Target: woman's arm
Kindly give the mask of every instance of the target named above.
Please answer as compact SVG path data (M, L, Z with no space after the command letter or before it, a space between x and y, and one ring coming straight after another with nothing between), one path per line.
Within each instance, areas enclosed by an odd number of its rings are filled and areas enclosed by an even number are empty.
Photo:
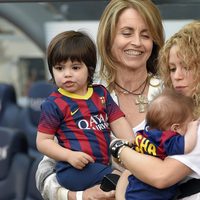
M124 147L120 154L120 159L125 167L127 169L139 179L144 182L157 188L162 189L170 186L180 181L185 177L191 173L191 169L187 167L187 166L176 160L172 158L167 158L164 160L147 155L139 153L135 151L128 147Z
M128 176L131 175L130 171L126 170L125 170L120 177L117 184L116 189L115 199L118 200L125 200L125 197L126 189L128 185Z
M83 191L81 200L115 200L115 191L105 192L100 189L100 185L96 185L92 187L84 191ZM76 196L77 192L68 191L67 193L65 188L59 188L58 190L58 194L56 199L59 200L66 200L66 196L68 195L68 200L77 200Z
M88 189L83 192L83 200L115 200L115 191L104 192L104 191L100 189L100 185L95 185L97 186L93 186L93 187Z
M41 194L44 200L49 199L49 200L53 200L57 199L57 192L59 188L61 188L56 179L55 173L54 171L56 163L55 160L52 159L46 156L44 156L42 160L40 162L37 169L35 177L36 182L36 186L38 190Z
M133 142L134 138L134 135L133 130L128 122L125 117L122 117L110 123L110 126L112 131L116 138L125 139Z

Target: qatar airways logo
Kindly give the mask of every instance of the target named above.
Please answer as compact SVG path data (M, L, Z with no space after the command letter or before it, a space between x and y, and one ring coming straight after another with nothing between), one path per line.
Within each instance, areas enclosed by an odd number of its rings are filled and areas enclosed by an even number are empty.
M78 122L78 127L81 129L86 129L101 130L107 129L109 126L108 122L107 121L107 115L105 119L102 114L97 114L99 115L95 115L91 116L89 120L83 119Z

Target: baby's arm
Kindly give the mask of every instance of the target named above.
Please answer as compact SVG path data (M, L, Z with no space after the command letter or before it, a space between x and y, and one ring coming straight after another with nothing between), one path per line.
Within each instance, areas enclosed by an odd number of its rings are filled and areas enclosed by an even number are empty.
M195 147L197 139L197 135L199 123L200 119L197 119L197 120L190 122L187 127L187 130L184 137L185 137L185 149L184 153L188 153Z
M93 158L87 154L82 152L77 152L64 148L54 141L54 135L38 132L37 135L36 143L37 145L37 149L42 153L53 159L57 160L58 161L64 161L69 163L74 167L78 169L82 169L84 166L90 162L94 162Z
M122 117L110 123L110 126L112 131L115 136L116 137L121 139L125 139L131 141L129 140L134 140L134 134L132 129L130 125L126 119L125 117Z

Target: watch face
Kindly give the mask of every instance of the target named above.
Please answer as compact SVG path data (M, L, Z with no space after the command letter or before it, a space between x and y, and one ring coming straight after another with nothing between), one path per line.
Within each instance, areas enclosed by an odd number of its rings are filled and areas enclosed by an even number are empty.
M125 145L125 142L121 140L116 140L118 141L114 142L110 148L111 153L114 158L117 158L118 152L121 147Z
M116 147L119 147L123 145L125 143L120 140L116 142Z

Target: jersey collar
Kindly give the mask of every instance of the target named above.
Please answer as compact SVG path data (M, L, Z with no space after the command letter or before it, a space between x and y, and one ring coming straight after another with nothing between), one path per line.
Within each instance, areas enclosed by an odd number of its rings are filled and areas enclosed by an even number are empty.
M82 99L86 100L90 98L92 96L93 92L93 87L88 87L88 88L87 92L84 96L72 93L65 90L61 88L58 89L59 92L63 95L71 98L78 99Z

